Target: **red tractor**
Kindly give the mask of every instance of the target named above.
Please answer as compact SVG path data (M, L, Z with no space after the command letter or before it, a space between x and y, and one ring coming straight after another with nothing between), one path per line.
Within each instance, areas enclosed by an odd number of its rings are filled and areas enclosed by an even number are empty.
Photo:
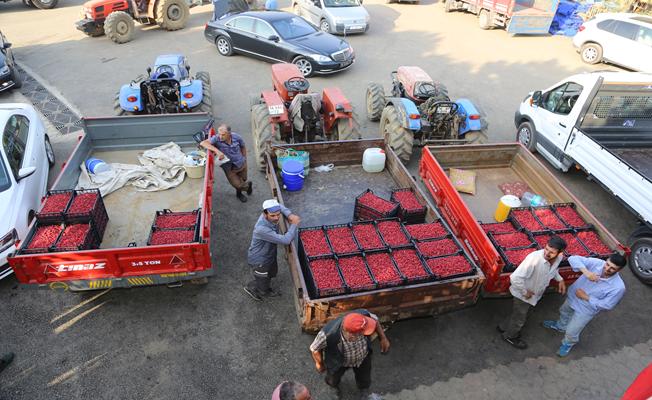
M291 143L312 142L317 140L328 141L360 139L359 126L356 115L351 104L339 88L326 88L320 93L307 93L310 85L294 63L272 64L272 76L273 90L264 91L252 98L251 112L252 134L254 139L256 160L261 170L265 169L265 154L274 143Z
M84 3L82 11L84 18L76 23L77 29L92 37L105 35L114 42L120 44L132 41L135 28L134 20L147 25L158 25L163 29L170 31L178 30L184 28L190 15L188 0L91 0Z

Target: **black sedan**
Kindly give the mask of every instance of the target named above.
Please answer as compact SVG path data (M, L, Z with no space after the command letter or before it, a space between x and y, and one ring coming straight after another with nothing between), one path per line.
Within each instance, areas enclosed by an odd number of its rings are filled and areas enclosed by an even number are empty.
M224 56L229 56L235 53L245 54L271 62L290 62L295 64L306 78L316 73L321 74L333 73L350 67L355 59L353 49L347 42L328 33L323 32L297 15L280 11L265 11L261 12L243 12L222 17L211 21L206 25L204 33L207 40L215 44L219 53Z
M0 31L0 92L13 88L20 88L22 84L20 73L17 69L13 55L11 51L11 43L7 42L5 37Z

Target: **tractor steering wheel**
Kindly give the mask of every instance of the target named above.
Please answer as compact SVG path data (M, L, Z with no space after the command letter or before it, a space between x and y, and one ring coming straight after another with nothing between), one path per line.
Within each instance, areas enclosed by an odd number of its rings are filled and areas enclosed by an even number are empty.
M287 80L284 85L286 89L290 91L294 91L298 92L308 90L310 84L308 80L302 77L292 77Z
M431 83L424 82L426 83L421 83L417 88L417 94L421 97L429 97L434 96L437 92L437 88Z

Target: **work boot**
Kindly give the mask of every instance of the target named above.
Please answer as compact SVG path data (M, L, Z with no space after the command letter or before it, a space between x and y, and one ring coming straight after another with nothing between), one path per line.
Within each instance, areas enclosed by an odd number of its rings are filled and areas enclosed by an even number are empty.
M247 198L241 191L237 191L236 193L236 197L242 202L244 203L247 202Z
M247 195L251 195L253 191L252 182L250 181L246 184L248 185L246 191Z
M256 291L249 288L245 286L243 289L251 298L257 301L262 301L263 299Z
M14 357L14 353L10 352L9 352L0 357L0 372L2 371L13 361Z

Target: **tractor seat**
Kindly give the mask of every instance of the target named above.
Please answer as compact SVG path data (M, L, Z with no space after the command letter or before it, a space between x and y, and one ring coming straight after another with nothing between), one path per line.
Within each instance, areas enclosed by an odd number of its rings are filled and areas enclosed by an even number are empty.
M167 65L162 65L158 67L157 67L156 71L152 74L152 79L170 79L174 77L174 70L171 66Z
M284 82L285 89L292 92L301 92L309 90L310 85L309 81L302 77L293 77Z

